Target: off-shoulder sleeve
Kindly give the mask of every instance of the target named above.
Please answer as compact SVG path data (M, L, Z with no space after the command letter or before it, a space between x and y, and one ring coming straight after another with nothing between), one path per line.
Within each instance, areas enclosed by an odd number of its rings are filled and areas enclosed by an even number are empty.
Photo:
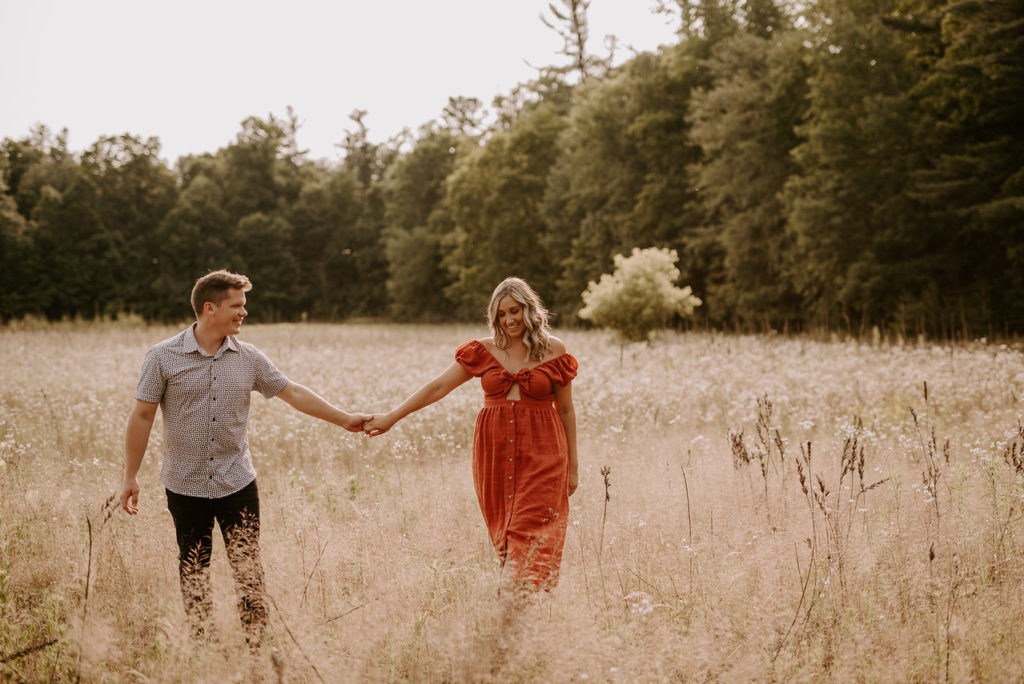
M566 385L576 377L578 368L578 362L571 354L566 353L548 362L547 367L552 381L562 385Z
M483 344L477 340L470 340L458 347L455 353L455 359L461 365L472 375L478 377L484 373L488 367L488 363L490 359L489 354Z

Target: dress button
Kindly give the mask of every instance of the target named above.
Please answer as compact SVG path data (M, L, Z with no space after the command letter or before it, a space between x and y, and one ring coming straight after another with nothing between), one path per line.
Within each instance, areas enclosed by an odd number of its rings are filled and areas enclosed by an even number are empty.
M510 480L514 479L513 478L511 475L507 478Z
M509 443L513 443L513 439L509 439Z

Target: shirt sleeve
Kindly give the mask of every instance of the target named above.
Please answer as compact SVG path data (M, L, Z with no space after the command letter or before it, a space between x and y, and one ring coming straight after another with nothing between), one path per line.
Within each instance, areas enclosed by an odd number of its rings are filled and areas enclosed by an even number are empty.
M289 383L288 379L265 354L256 348L252 348L254 369L254 389L258 391L266 398L272 398L282 391Z
M578 366L578 362L571 354L566 353L552 360L549 364L550 376L552 381L564 386L571 382L577 376Z
M480 376L488 369L488 352L481 342L474 340L470 340L458 347L455 353L455 359L467 372L476 377Z
M166 381L161 366L158 352L154 349L150 349L147 353L143 362L135 395L135 399L153 403L161 403L166 387Z

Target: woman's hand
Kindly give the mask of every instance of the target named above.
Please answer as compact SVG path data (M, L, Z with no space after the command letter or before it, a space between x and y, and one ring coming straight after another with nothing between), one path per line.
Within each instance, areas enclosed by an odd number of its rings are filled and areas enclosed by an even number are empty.
M397 421L390 419L387 414L375 414L363 424L363 430L365 434L372 437L380 435L388 431Z
M345 420L341 422L341 426L346 430L350 432L363 432L365 424L371 417L370 415L359 413L355 413L353 414L348 414L348 416Z
M567 481L568 495L571 497L578 487L579 480L578 479L578 468L575 464L571 464L568 471Z

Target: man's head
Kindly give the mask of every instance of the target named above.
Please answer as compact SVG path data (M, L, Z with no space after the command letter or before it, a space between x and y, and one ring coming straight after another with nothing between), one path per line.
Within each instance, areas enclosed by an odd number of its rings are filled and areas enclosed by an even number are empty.
M203 316L205 304L210 303L215 308L220 307L226 297L234 291L242 293L248 292L253 287L247 276L223 270L219 270L208 273L197 280L193 288L191 296L191 304L198 320Z

